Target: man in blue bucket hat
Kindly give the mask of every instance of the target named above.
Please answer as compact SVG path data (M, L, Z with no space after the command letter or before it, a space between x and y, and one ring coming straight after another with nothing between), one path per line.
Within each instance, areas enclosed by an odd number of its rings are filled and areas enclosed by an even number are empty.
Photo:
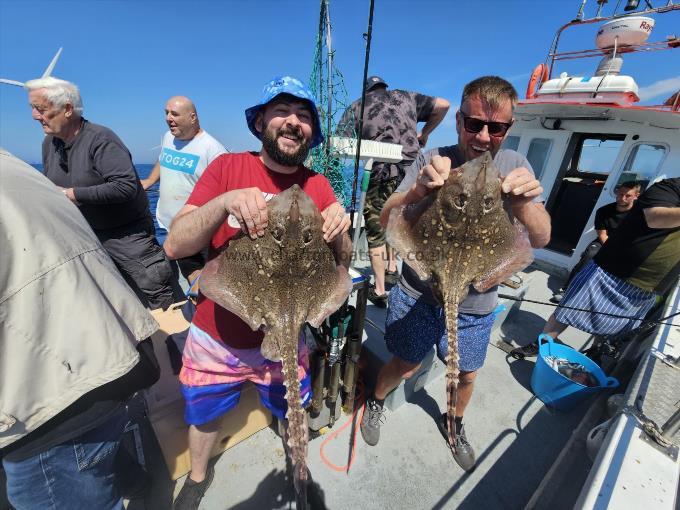
M261 101L244 112L249 130L262 142L261 151L221 155L210 164L198 181L190 197L173 221L164 248L171 258L187 257L208 247L210 261L241 231L255 238L265 235L267 227L267 200L296 184L310 196L324 218L324 238L335 252L336 259L347 267L352 246L347 235L349 218L337 200L327 179L303 166L309 150L323 141L318 112L311 92L299 79L286 76L275 78L265 86ZM264 334L260 331L254 332L244 321L201 294L185 345L180 381L186 403L185 419L189 426L189 442L191 470L175 502L176 509L196 509L212 480L215 469L207 466L211 451L217 439L221 416L237 405L243 384L248 380L254 383L265 406L283 423L286 411L285 392L280 363L264 359L259 351ZM307 405L311 397L308 358L305 343L299 345L299 373L303 405Z

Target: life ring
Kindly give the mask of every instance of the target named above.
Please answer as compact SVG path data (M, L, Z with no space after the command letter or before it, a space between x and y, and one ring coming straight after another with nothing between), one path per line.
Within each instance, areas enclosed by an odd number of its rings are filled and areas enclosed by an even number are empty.
M548 68L545 64L541 63L535 67L531 75L526 91L526 99L534 99L536 96L536 92L540 85L548 80Z

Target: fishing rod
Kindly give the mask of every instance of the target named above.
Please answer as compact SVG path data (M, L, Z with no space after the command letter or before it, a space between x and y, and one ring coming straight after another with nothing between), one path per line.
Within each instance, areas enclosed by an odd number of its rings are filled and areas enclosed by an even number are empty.
M663 322L674 317L680 315L680 312L677 312L660 319L654 320L648 319L644 319L605 312L599 312L592 310L551 303L547 302L528 299L500 293L498 295L499 298L507 299L520 302L524 302L559 308L584 312L616 318L640 321L643 323L647 323L680 327L680 324Z
M363 73L362 92L361 97L356 149L353 180L351 205L352 203L352 209L350 217L350 228L354 229L355 205L358 185L359 173L359 167L363 125L364 110L365 106L366 86L370 56L370 50L372 35L372 29L374 9L374 0L370 0L368 25L367 32L363 35L366 41L365 60ZM363 212L359 211L360 215Z

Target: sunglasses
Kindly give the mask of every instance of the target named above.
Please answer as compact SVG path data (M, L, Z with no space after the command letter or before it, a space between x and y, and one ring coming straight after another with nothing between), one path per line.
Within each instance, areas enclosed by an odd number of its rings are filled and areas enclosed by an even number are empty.
M463 126L466 131L472 134L476 134L482 131L485 125L487 127L489 135L495 137L501 137L505 135L512 125L512 121L508 123L492 121L486 121L468 116L461 111L460 112L463 118Z

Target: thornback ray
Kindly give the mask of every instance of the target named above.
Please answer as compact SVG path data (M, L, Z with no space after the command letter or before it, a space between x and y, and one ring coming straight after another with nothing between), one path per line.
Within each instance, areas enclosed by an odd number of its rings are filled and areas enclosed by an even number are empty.
M308 475L306 460L308 438L305 412L302 407L298 369L298 345L304 324L308 322L315 327L342 305L352 290L352 281L346 269L336 265L333 253L323 238L323 218L312 200L297 184L281 193L268 202L268 226L263 237L254 240L244 235L231 241L225 250L206 265L201 278L201 292L216 303L237 315L254 330L262 329L265 335L261 347L262 355L269 360L281 362L288 407L286 418L288 422L288 452L292 460L298 508L306 508L306 487Z
M524 268L534 259L526 230L505 208L501 190L500 174L493 162L492 156L488 152L452 171L442 187L416 203L398 207L391 211L386 231L388 241L421 279L429 282L435 296L444 309L448 336L448 351L446 357L447 417L450 446L454 449L454 422L459 374L459 356L457 336L458 305L467 295L470 284L478 291L485 291L501 282L514 272Z

